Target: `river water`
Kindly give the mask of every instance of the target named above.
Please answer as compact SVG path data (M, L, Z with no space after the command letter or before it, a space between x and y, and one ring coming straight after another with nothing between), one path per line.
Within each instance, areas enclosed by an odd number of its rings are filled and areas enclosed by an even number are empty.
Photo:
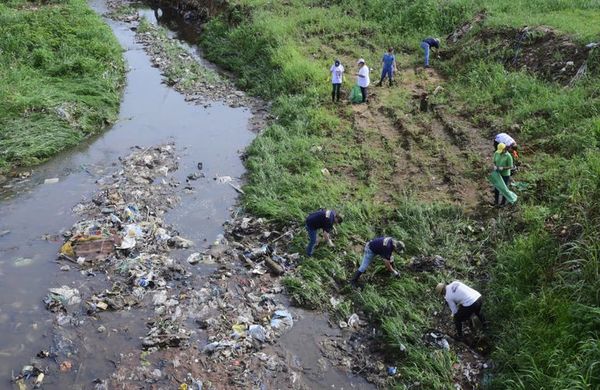
M186 102L182 95L163 84L160 71L153 67L142 46L135 43L134 33L128 24L106 20L123 47L128 71L118 122L100 135L74 149L59 155L42 165L34 168L30 177L0 190L0 341L0 388L10 388L11 373L17 373L40 351L55 348L63 341L56 333L54 319L41 303L49 288L67 285L83 290L90 284L105 282L104 276L82 275L73 266L69 272L62 272L56 261L58 249L62 243L61 232L77 221L72 209L78 202L90 197L96 189L95 180L114 170L119 157L127 155L134 146L145 147L174 141L180 157L179 170L173 174L183 183L188 173L197 172L197 163L202 162L206 178L193 183L196 191L182 195L181 204L167 214L166 221L176 226L183 236L196 242L198 250L204 247L220 233L234 206L237 194L231 187L212 180L215 175L227 175L239 180L245 171L239 155L255 136L249 129L250 109L232 108L216 101L206 108ZM94 336L95 325L88 321L81 327L79 339L69 346L83 363L69 372L57 376L46 376L44 389L90 388L94 378L106 378L112 373L122 353L139 351L139 337L145 333L145 328L128 327L139 313L126 311L103 319L108 326L127 331L115 332L109 341ZM306 367L317 366L318 346L305 343L307 337L327 329L325 316L303 311L303 321L280 341L292 360L303 360ZM340 370L333 368L305 380L310 386L336 388L371 388L362 380L348 376ZM104 0L93 0L89 3L99 14L107 11ZM152 10L142 8L141 13L154 22ZM46 178L59 178L57 184L43 184ZM201 52L193 45L187 45L200 60Z

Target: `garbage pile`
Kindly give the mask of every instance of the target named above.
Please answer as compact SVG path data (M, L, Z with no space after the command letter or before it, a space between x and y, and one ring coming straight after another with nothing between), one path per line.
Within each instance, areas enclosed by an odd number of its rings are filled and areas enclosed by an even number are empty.
M172 375L178 375L186 369L194 373L184 384L204 383L207 388L224 383L247 387L276 382L278 386L290 387L292 378L281 374L289 369L274 349L277 338L294 326L294 318L284 302L283 290L278 277L295 268L299 254L286 252L295 230L278 231L272 228L268 221L238 216L225 225L225 232L205 251L193 252L194 243L183 237L164 220L165 213L180 201L176 191L182 187L170 174L178 168L174 144L145 148L135 148L129 156L122 159L116 172L96 181L99 188L92 197L72 208L81 219L64 233L64 242L60 248L59 259L87 275L104 274L108 283L106 288L82 292L71 286L52 288L44 299L47 309L55 313L57 328L72 329L100 313L133 309L139 310L148 332L139 340L139 348L148 359L180 361L180 365L172 368ZM140 363L140 354L123 354L116 371L106 382L109 387L127 384L154 383L173 384L163 363L154 366ZM191 272L191 267L201 267L208 264L218 268L207 276ZM70 345L70 337L59 337L61 343ZM107 326L96 326L99 334L107 332ZM76 360L76 350L70 355Z
M162 367L166 376L188 371L195 382L200 380L208 388L217 388L230 386L238 388L256 388L261 386L294 388L295 373L284 374L290 370L276 350L276 339L294 326L295 320L285 303L279 276L295 268L299 254L285 251L294 235L294 229L281 232L273 229L267 220L238 216L225 224L225 234L218 237L206 251L189 254L186 262L195 266L210 264L219 267L208 276L193 275L196 279L179 287L179 298L174 312L184 318L183 323L195 325L186 329L188 349L158 351L156 347L179 346L175 344L163 343L148 345L144 339L144 348L160 354L162 360L177 361L177 366ZM113 377L113 384L122 383L115 378L126 378L132 369L138 380L151 381L152 371L140 365L133 359L122 366ZM170 322L164 321L152 326L152 332L147 336L160 343L160 326L172 326ZM169 306L167 295L155 293L153 303ZM185 381L186 386L192 386L192 379Z
M193 243L179 235L175 229L164 221L164 213L179 202L174 190L180 183L169 174L178 169L174 144L138 149L121 161L121 171L98 180L99 189L90 201L79 204L73 209L85 218L75 224L72 229L64 234L67 240L60 249L60 257L92 271L101 271L111 276L113 283L111 288L96 293L86 299L87 314L91 315L97 311L120 310L139 305L148 294L151 298L156 317L147 322L150 330L142 343L145 348L171 346L178 346L189 337L180 323L181 314L177 308L179 302L171 282L189 277L189 272L168 254L173 249L191 247Z
M205 67L175 39L171 38L156 26L147 24L144 32L137 31L136 40L143 45L151 58L153 65L161 70L167 79L167 83L180 93L184 94L187 101L192 101L200 105L209 106L211 101L222 101L231 107L252 106L256 103L254 99L247 97L243 91L237 90L232 82L219 76L214 70ZM176 70L180 68L186 69L186 74L182 75ZM176 51L178 55L169 55ZM173 74L178 76L170 76Z

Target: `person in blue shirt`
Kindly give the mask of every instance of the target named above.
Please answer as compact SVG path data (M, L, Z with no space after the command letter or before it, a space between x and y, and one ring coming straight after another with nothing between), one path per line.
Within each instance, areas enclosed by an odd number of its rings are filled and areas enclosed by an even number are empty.
M387 75L389 81L389 85L392 86L394 73L396 72L396 64L395 57L393 53L394 49L390 47L387 53L384 54L382 60L382 68L381 79L377 85L381 87L384 80Z
M308 257L312 257L314 249L317 244L317 234L319 229L323 229L323 236L329 246L333 247L334 245L329 234L333 229L335 232L334 224L340 224L344 218L333 210L321 209L308 215L305 222L309 238L309 243L306 250L306 254Z
M429 64L430 50L432 47L438 49L439 49L440 45L440 41L438 38L434 38L428 37L421 42L420 47L424 50L425 56L425 62L424 67L426 68L430 68Z
M360 267L355 273L350 282L353 287L356 287L359 278L364 273L374 257L377 255L383 258L386 267L395 277L399 277L399 272L394 269L393 265L393 258L392 253L395 252L399 254L405 251L405 246L403 242L389 237L378 237L366 243L363 258Z

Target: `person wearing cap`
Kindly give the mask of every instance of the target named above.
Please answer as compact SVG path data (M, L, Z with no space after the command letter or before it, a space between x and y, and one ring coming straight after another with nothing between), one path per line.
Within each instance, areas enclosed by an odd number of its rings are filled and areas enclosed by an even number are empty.
M393 76L396 70L396 64L395 57L393 53L394 49L390 47L387 52L383 55L382 62L382 68L381 79L377 85L381 87L386 75L389 80L389 85L392 86L393 82Z
M333 85L332 94L332 101L335 102L335 101L339 102L340 96L340 90L343 80L343 74L345 70L343 66L337 58L334 63L330 68L330 72L332 76L332 87Z
M518 146L515 140L511 136L506 133L500 133L495 136L494 141L494 151L496 151L499 144L501 143L505 144L508 152L513 155L513 158L518 158L518 151L517 153Z
M425 65L424 63L425 68L429 68L430 49L433 48L439 49L440 43L440 42L439 38L434 38L428 37L421 42L420 47L424 50L425 56Z
M334 245L330 236L330 232L335 229L333 224L340 224L343 220L342 216L333 210L321 209L308 215L305 221L306 230L307 230L309 238L309 243L306 250L306 254L308 257L312 257L314 249L317 244L317 236L319 228L323 230L323 236L329 246L333 247Z
M513 169L513 157L508 151L504 143L499 143L497 147L496 151L493 156L494 170L499 172L501 176L507 187L509 186L511 173L511 169ZM500 192L497 188L494 188L494 206L502 206L506 204L506 199L502 196L502 200L499 204Z
M358 69L358 73L356 73L357 79L357 83L361 90L362 98L362 102L365 103L368 101L368 87L370 83L370 71L363 58L361 58L357 61Z
M399 278L399 272L394 269L393 264L393 258L392 253L395 252L399 254L403 252L405 248L404 242L388 237L378 237L366 243L362 261L360 266L353 276L350 282L352 286L356 287L359 278L364 273L375 256L377 255L383 258L385 266L392 275Z
M438 283L435 289L436 293L444 297L451 311L456 328L458 339L463 338L462 323L469 320L474 313L477 316L483 325L486 325L484 317L481 311L482 305L482 297L480 293L472 288L459 281L454 281L447 285L443 283Z

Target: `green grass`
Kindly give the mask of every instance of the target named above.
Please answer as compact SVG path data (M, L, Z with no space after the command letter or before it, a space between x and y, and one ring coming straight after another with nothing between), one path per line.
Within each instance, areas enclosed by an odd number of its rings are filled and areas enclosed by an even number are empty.
M0 119L0 170L19 165L24 166L38 163L62 150L73 146L91 134L95 133L116 119L119 107L124 70L120 46L111 31L83 0L52 1L45 5L35 2L13 0L0 5Z
M138 27L138 33L143 34L150 34L152 42L151 49L159 54L159 57L168 58L169 60L162 71L168 85L178 84L178 90L186 92L194 92L198 90L197 83L222 83L227 81L221 79L216 72L203 66L193 59L186 49L175 40L168 37L167 30L163 27L151 25L146 19L142 19Z
M449 374L454 356L428 349L419 339L432 322L432 313L442 306L429 292L437 280L455 278L470 280L485 293L495 346L492 356L497 366L492 375L491 388L560 388L591 389L600 386L599 304L600 296L598 247L600 226L599 190L600 186L600 103L598 55L590 55L588 76L571 88L550 83L529 74L504 70L492 48L466 42L462 54L439 64L449 80L437 102L451 102L453 111L462 112L483 128L493 125L503 130L516 123L520 126L516 136L523 146L524 169L518 174L520 202L514 213L484 221L485 231L467 228L476 223L454 206L419 202L408 189L389 203L379 202L376 197L383 184L368 170L374 161L384 168L389 159L357 141L350 123L328 104L328 68L335 57L341 57L349 70L358 56L376 66L385 48L391 45L410 54L398 57L404 67L420 62L419 40L426 35L443 36L483 9L488 13L486 27L546 24L572 35L575 40L586 43L600 38L600 3L593 1L376 0L292 0L284 3L253 0L235 0L223 17L210 22L201 39L208 57L239 75L239 85L272 100L276 122L257 138L248 151L248 181L244 203L250 212L286 223L303 220L306 213L320 207L336 207L348 216L336 239L336 249L318 248L314 259L306 260L295 275L284 280L289 293L298 303L311 307L327 307L331 289L341 290L344 301L333 312L342 318L359 307L382 331L391 353L400 359L398 389L419 380L424 388L444 389L453 387ZM440 254L448 259L452 271L414 276L406 273L399 281L390 280L382 266L375 263L363 277L369 286L359 293L342 286L359 263L363 241L381 233L397 236L407 243L407 256ZM397 93L387 105L408 111L406 94ZM472 280L482 271L490 276L489 285ZM295 249L302 251L307 238L302 234L296 238ZM578 234L560 235L563 227ZM329 177L321 174L322 167L333 173ZM401 343L410 353L400 353Z

